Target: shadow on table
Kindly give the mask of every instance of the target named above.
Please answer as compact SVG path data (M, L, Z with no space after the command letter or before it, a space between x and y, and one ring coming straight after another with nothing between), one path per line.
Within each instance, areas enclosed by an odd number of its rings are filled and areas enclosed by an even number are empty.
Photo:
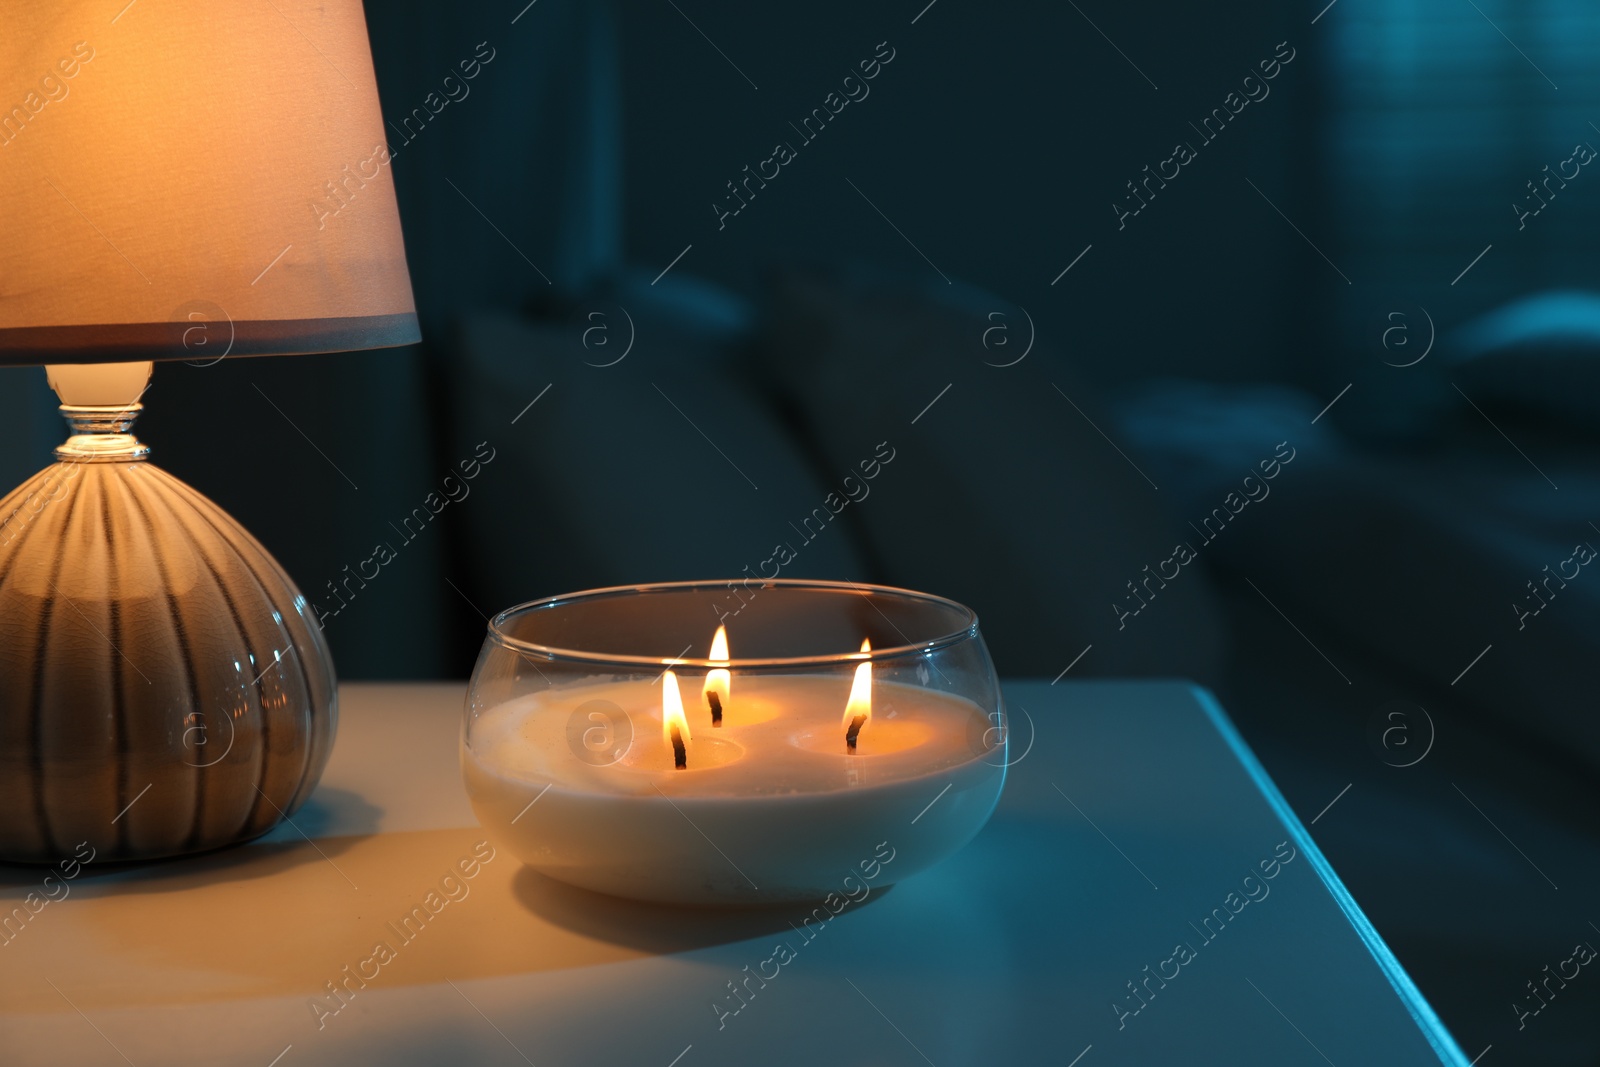
M375 833L382 810L354 792L322 787L285 822L252 841L195 854L142 861L110 861L98 859L82 865L76 881L77 888L86 888L108 879L115 879L115 893L163 892L195 886L270 878L292 868L339 856L364 837ZM47 875L58 873L55 865L24 865L0 864L0 894L9 889L37 889ZM336 826L342 831L339 836L319 837L326 828ZM316 842L314 848L305 848L308 837Z
M833 914L820 902L727 909L702 908L637 902L568 886L524 866L513 878L512 889L518 902L550 924L573 933L652 954L687 952L796 930L810 917L814 924ZM859 902L848 904L840 914L868 908L895 887L886 885Z

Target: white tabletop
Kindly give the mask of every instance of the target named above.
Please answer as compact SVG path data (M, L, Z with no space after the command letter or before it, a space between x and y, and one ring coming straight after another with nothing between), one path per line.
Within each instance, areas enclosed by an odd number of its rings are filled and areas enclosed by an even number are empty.
M994 820L968 848L934 869L870 897L799 933L806 908L730 913L646 907L561 887L486 846L461 787L457 752L462 684L344 684L339 741L322 784L304 810L259 842L207 856L126 869L89 867L0 947L0 1063L11 1064L259 1065L587 1064L702 1065L1077 1064L1467 1064L1209 696L1181 683L1017 683L1006 685L1015 763ZM0 897L7 912L40 889L46 870L0 867ZM428 921L406 942L392 925L420 905ZM788 963L765 963L787 944Z

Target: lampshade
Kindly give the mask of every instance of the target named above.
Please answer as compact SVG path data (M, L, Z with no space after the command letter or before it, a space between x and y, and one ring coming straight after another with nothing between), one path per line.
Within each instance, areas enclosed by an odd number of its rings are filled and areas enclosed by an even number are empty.
M0 365L196 358L196 330L204 331L207 357L337 351L403 345L419 340L361 0L48 0L0 0L0 265Z

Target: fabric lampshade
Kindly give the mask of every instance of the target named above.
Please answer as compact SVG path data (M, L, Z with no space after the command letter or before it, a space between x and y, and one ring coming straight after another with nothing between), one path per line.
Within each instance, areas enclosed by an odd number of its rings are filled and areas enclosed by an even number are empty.
M103 362L340 351L415 343L419 337L361 0L132 0L0 0L0 365Z

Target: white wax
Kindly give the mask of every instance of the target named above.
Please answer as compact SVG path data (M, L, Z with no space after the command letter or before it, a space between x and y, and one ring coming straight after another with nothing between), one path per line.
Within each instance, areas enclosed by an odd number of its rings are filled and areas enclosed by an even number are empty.
M847 754L841 721L850 677L734 675L722 727L713 728L696 672L679 675L690 728L686 770L674 769L671 746L662 739L660 686L637 680L568 686L519 698L481 712L463 754L463 773L474 810L495 841L545 875L582 887L625 897L680 903L758 903L823 898L873 858L884 841L895 853L875 883L897 880L935 863L968 842L986 822L1003 787L1005 750L987 747L991 724L977 705L959 697L892 683L873 684L873 716L861 732L856 755ZM569 726L579 706L598 699L618 706L632 724L632 745L612 764L569 742Z

